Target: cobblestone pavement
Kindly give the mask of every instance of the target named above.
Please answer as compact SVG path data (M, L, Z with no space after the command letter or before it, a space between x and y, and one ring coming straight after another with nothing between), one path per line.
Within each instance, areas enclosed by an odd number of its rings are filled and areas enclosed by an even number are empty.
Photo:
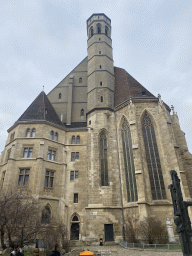
M115 245L117 246L102 246L104 247L96 246L82 246L77 248L73 248L73 251L69 254L66 255L74 256L78 256L84 249L87 250L91 251L95 253L94 256L100 255L103 256L181 256L183 255L182 252L172 251L160 251L154 250L148 251L146 250L126 249L119 245Z

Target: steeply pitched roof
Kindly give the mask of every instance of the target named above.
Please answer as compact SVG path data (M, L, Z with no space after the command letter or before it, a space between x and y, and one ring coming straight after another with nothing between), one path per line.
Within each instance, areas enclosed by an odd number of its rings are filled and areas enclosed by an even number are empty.
M120 104L129 99L131 98L129 97L136 98L157 98L151 93L137 81L128 73L123 69L121 68L114 67L115 79L115 87L114 102L114 106L116 106Z
M48 98L44 92L42 91L27 109L21 116L17 121L40 121L48 121L55 124L62 126L63 126L56 112Z

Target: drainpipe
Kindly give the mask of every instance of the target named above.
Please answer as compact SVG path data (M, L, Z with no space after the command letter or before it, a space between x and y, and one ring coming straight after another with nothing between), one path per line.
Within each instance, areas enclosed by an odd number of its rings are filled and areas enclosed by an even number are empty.
M120 168L119 154L118 139L117 132L116 117L115 110L114 112L115 126L116 134L117 150L117 157L118 169L119 175L120 191L121 203L122 217L122 221L123 239L125 242L125 231L124 216L123 202L122 193L121 177Z

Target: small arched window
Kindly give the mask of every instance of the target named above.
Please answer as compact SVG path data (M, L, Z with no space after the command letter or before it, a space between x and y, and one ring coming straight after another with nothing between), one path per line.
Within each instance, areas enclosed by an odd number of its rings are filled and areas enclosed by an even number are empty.
M34 127L32 130L31 137L35 137L36 129Z
M59 99L61 99L62 94L60 92L58 98Z
M30 137L30 128L28 128L26 132L26 137Z
M75 215L72 220L72 221L76 222L74 221L79 221L78 217Z
M56 131L54 140L57 141L58 141L58 133Z
M47 204L42 212L42 221L41 222L46 224L50 223L51 217L51 211L49 206Z
M72 136L72 139L71 144L75 144L75 136Z
M80 76L79 81L79 83L82 83L82 78Z
M103 96L101 96L101 102L103 102Z
M84 116L84 109L81 109L81 117Z
M105 35L108 36L108 32L109 30L107 26L105 26Z
M92 37L94 33L93 31L93 27L91 27L90 30L90 37Z
M53 140L54 134L54 132L52 130L50 133L50 139Z
M77 136L77 138L76 143L79 144L80 144L80 136Z
M97 33L100 34L101 34L101 24L99 22L97 25Z
M48 110L46 108L45 110L45 114L48 114Z

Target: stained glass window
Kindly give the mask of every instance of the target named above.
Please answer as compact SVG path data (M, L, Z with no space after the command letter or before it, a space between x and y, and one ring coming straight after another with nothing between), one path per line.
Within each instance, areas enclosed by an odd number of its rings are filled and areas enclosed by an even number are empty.
M137 189L136 184L135 171L133 155L132 148L132 142L130 129L128 125L128 123L126 119L124 119L122 125L122 137L123 155L124 159L125 177L126 181L127 197L127 201L130 202L134 202L138 200Z
M142 126L143 136L145 148L147 164L151 188L152 198L153 200L166 199L166 194L164 182L162 172L159 154L156 140L155 131L149 115L145 111L144 117L142 122Z
M107 139L105 133L102 133L100 136L100 157L101 173L101 186L108 186L108 171L107 154Z

